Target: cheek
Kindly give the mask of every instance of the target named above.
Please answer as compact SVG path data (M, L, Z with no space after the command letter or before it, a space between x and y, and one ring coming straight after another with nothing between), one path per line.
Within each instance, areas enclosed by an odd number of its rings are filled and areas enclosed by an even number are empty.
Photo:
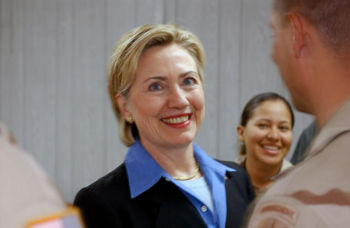
M284 39L283 34L279 33L277 33L274 38L272 50L272 57L273 61L277 64L281 64L282 60L283 62L284 60L288 54L286 49L287 47L287 43L286 45L287 40ZM289 59L288 57L287 59Z
M288 147L288 150L291 145L292 141L292 133L289 134L286 134L282 136L282 139L286 147Z
M158 111L159 102L158 102L155 100L150 101L146 99L135 99L132 106L131 105L131 110L136 119L144 119L148 117L151 117L156 115Z
M201 116L202 119L204 117L205 101L204 94L202 90L199 90L190 95L190 102L191 104L194 108L197 113L198 117Z
M244 141L247 147L256 146L256 144L257 144L265 138L265 133L263 131L257 130L251 130L247 129L249 130L245 132L244 137Z

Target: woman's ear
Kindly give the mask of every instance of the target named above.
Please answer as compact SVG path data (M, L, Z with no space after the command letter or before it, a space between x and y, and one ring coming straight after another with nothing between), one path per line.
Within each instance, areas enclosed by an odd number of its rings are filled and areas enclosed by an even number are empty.
M237 134L239 139L243 144L244 142L244 132L245 128L241 125L238 125L237 128Z
M131 115L131 114L129 110L129 105L126 97L123 95L119 93L115 95L115 102L116 102L118 106L122 116L127 120Z

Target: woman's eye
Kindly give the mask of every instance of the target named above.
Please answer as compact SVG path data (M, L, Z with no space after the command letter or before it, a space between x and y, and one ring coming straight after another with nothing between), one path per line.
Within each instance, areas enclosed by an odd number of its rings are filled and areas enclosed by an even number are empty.
M189 78L185 78L183 84L184 82L184 85L188 86L196 84L196 79L195 79L191 77L187 77Z
M161 89L162 89L162 87L160 83L152 83L149 87L149 91L157 91Z
M262 129L264 129L268 127L268 125L264 123L260 123L259 125L258 123L258 127Z
M290 128L287 126L282 126L279 128L283 131L288 131Z

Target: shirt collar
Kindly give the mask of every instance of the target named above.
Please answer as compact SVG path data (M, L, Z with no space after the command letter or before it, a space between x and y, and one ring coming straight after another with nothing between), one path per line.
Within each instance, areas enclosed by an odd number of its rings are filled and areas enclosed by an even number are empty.
M134 198L146 191L159 181L163 177L168 179L173 182L175 181L149 154L142 145L138 139L129 149L125 159L125 163L129 184L131 198ZM194 155L202 170L205 175L209 172L213 172L217 175L223 178L225 177L227 171L236 171L216 161L209 156L198 146L194 144Z
M204 173L206 175L207 171L213 172L222 177L225 178L226 174L226 172L232 172L236 171L236 170L227 166L226 166L219 162L215 160L202 150L198 145L194 144L194 155L196 159L199 164L201 169Z

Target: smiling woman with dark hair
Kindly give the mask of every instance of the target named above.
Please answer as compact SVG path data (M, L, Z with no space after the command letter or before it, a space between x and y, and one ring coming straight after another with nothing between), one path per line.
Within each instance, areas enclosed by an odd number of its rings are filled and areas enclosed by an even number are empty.
M272 177L276 175L281 171L292 166L288 161L284 159L289 151L292 140L292 130L294 123L294 115L291 106L286 99L276 93L269 92L256 95L248 101L242 112L241 117L240 124L237 128L238 137L242 144L240 151L239 163L246 169L250 177L256 192L257 193L272 183Z

